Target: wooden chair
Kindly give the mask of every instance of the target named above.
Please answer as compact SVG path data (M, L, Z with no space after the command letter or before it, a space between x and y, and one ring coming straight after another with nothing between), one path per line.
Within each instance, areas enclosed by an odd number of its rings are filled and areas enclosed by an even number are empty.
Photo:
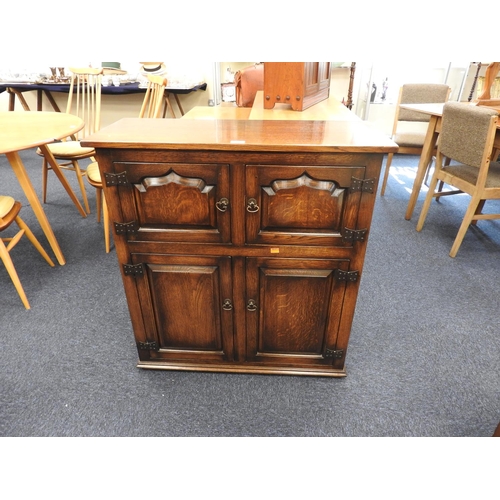
M451 194L447 192L435 192L437 182L441 181L471 196L470 202L449 255L455 257L470 224L483 219L500 219L500 214L482 214L481 212L485 199L500 199L500 163L490 161L497 127L498 114L494 109L462 103L450 102L445 104L443 111L442 125L435 168L417 225L417 231L421 231L429 209L432 199ZM453 161L448 165L445 164L445 156Z
M500 423L499 423L496 428L492 437L500 437Z
M161 111L165 96L165 91L167 84L167 79L160 75L148 75L148 84L145 95L140 112L139 118L160 118Z
M17 273L9 253L12 248L16 245L24 234L31 242L51 267L54 267L54 263L40 244L32 232L19 215L21 207L21 203L10 196L4 196L0 195L0 232L6 229L15 221L20 230L12 237L0 238L0 258L3 262L12 281L26 309L30 309L30 305L20 281Z
M391 139L398 144L399 148L397 154L420 155L422 150L430 117L431 116L401 108L401 104L441 103L447 101L451 90L449 86L444 84L405 84L400 89L393 126ZM393 157L393 153L388 154L380 195L384 196L390 169Z
M163 102L164 104L164 95L167 84L167 79L160 75L148 75L148 85L138 118L160 118ZM97 162L93 162L87 168L86 172L88 181L96 190L96 199L97 221L100 222L101 218L101 211L102 211L106 253L110 253L109 219L106 201L103 195L103 187L99 168Z
M80 188L86 212L90 213L89 205L83 180L86 171L80 167L79 160L90 158L92 160L95 153L94 148L82 147L80 143L81 139L99 130L100 126L102 74L102 68L70 68L71 74L71 80L66 110L67 113L79 116L85 122L85 127L77 135L60 142L49 144L48 147L63 169L75 171ZM47 173L52 169L44 157L42 167L42 188L43 202L46 203L47 181ZM42 151L38 148L37 153L43 157Z
M106 201L103 195L103 187L99 168L97 162L92 162L87 168L87 180L96 190L96 204L97 222L101 222L101 213L102 211L105 242L105 248L106 254L110 252L109 220L109 219Z

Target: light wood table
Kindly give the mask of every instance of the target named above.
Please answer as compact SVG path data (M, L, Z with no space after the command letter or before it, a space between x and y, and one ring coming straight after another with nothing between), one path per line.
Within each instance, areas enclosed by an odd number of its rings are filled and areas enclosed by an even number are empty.
M18 152L39 146L57 176L79 210L82 216L86 217L86 214L53 156L46 145L75 133L83 128L84 122L78 117L64 113L50 112L0 112L0 154L5 154L25 194L60 265L65 265L65 259L38 197Z
M226 106L222 105L220 106L196 106L182 116L182 119L193 119L216 120L227 119L248 120L252 108L248 108L233 106Z
M405 216L405 220L410 220L413 214L419 194L421 190L427 167L431 160L433 151L434 151L441 128L442 116L444 103L425 103L423 104L401 104L401 108L417 111L425 114L430 115L430 119L415 178ZM494 148L500 148L500 124L495 139ZM499 112L500 110L498 107L491 107Z
M263 91L257 92L255 100L250 113L249 119L254 120L310 120L329 121L333 120L338 121L358 121L362 120L358 116L339 101L333 97L324 100L302 111L297 111L293 110L290 104L275 104L274 108L270 109L264 109L264 100Z
M246 108L234 106L223 106L209 107L203 106L195 107L183 116L184 119L215 119L258 120L327 121L360 121L361 119L335 98L330 97L303 111L296 111L288 104L275 104L274 109L264 109L264 104L263 91L258 91L252 108Z

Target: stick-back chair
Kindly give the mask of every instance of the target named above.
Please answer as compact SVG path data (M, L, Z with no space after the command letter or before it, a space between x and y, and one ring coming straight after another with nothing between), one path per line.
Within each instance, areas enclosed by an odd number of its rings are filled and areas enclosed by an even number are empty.
M94 149L90 147L82 147L80 143L81 139L99 130L101 118L101 99L102 77L103 72L102 68L76 68L70 67L71 80L66 110L67 113L79 116L85 124L83 129L79 133L60 142L49 144L48 147L61 167L75 172L81 192L86 212L90 214L90 210L83 180L86 170L81 168L79 161L88 158L92 160L95 153ZM42 167L42 190L43 202L46 203L47 187L47 174L51 168L44 156ZM43 157L42 151L38 148L37 153Z
M18 225L19 230L14 236L0 238L0 258L3 262L12 281L26 309L30 309L30 305L15 268L9 253L20 240L23 235L27 237L51 267L55 267L53 262L29 228L19 215L22 203L9 196L0 195L0 232L5 230L14 222Z
M167 79L160 75L148 75L148 84L139 115L139 118L160 118L160 116L165 97L165 91L167 84ZM93 162L87 168L87 180L96 190L96 201L97 221L100 222L101 218L101 210L103 223L105 239L105 247L106 253L110 253L109 219L106 201L103 195L103 187L99 168L97 162Z

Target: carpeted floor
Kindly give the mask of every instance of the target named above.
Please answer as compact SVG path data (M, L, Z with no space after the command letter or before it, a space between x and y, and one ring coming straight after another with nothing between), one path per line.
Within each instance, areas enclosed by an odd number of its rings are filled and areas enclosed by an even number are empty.
M48 203L44 206L68 263L51 269L25 239L11 253L32 308L26 312L4 268L0 265L0 436L9 436L353 436L491 436L500 419L500 305L499 292L500 221L483 221L469 231L455 260L447 256L468 201L465 195L450 197L433 204L422 233L414 231L423 198L421 193L413 221L405 221L404 215L417 157L396 156L385 197L378 197L347 359L347 378L335 379L288 376L244 375L139 370L136 366L137 353L114 251L105 254L102 227L95 221L95 212L83 220L53 175L50 179ZM22 216L45 245L44 237L4 157L0 155L1 193L14 195L24 202ZM35 185L40 192L40 158L31 150L21 153ZM95 211L95 192L88 186L91 205ZM500 210L499 203L486 204L486 210Z

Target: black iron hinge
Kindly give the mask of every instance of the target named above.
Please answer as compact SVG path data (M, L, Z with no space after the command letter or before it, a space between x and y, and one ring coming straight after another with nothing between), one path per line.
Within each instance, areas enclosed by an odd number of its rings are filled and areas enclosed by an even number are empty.
M137 349L158 351L159 349L157 342L153 341L149 342L137 342L137 346L139 348Z
M342 239L344 242L365 241L365 238L368 231L367 229L361 229L357 230L351 229L345 227L342 233Z
M352 176L351 181L350 191L355 192L359 191L363 192L374 193L375 179L359 179Z
M123 268L125 276L132 276L136 277L145 275L144 274L144 265L141 263L135 265L131 264L123 264Z
M359 271L344 271L340 269L336 269L335 276L338 281L355 282L358 280L359 276Z
M325 358L329 358L338 359L342 358L344 354L344 350L338 350L326 349L324 355Z
M105 183L107 187L116 186L123 186L128 184L126 174L126 172L119 173L117 174L105 172L104 175Z
M137 233L138 229L138 225L137 221L132 221L123 223L115 222L114 223L115 230L118 235L130 233Z

